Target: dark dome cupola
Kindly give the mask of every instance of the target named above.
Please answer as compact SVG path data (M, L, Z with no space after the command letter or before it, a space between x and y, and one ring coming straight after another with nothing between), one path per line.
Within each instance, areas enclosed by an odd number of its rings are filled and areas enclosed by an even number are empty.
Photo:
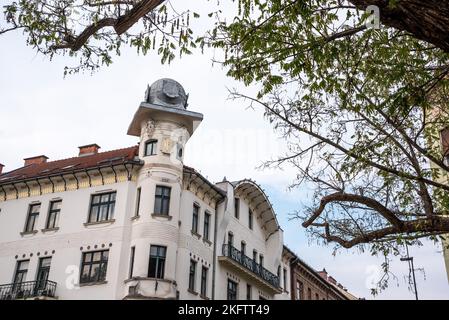
M148 87L145 96L145 102L150 104L163 106L168 107L186 109L187 105L188 96L185 91L181 84L172 79L164 78L158 80Z

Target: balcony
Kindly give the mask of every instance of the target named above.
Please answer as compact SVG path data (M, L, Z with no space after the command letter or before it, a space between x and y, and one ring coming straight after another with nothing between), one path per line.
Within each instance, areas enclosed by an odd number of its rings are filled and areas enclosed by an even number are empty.
M222 248L222 256L217 259L222 262L233 268L243 272L249 277L263 285L265 289L269 291L273 294L282 293L282 289L280 287L280 280L278 276L274 274L269 271L252 259L243 254L243 253L234 247L228 244L224 244Z
M47 280L45 281L29 281L13 284L0 285L0 300L37 299L55 299L56 286L57 286L56 282Z

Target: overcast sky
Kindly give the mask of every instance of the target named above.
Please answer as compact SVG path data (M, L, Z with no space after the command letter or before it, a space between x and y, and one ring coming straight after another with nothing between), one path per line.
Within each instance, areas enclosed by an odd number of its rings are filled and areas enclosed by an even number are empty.
M332 248L321 246L309 240L297 222L289 220L288 214L303 207L308 201L311 191L305 187L291 191L287 189L295 174L291 169L279 170L260 170L256 168L264 162L285 151L285 145L262 115L262 110L250 109L244 103L228 100L228 88L236 88L248 94L254 94L254 88L246 88L226 77L225 70L218 66L212 66L211 59L212 53L196 54L163 66L156 55L138 56L133 50L124 50L123 55L114 59L114 64L93 74L82 74L63 78L63 67L74 62L60 56L51 62L24 45L24 39L20 33L11 33L0 37L0 162L6 166L4 171L9 171L23 165L23 158L44 154L53 160L76 156L79 146L91 143L98 143L103 151L135 145L139 139L126 135L128 126L139 104L143 99L146 86L161 78L168 77L179 81L190 95L189 110L204 113L204 120L189 142L185 154L185 164L194 167L213 182L221 181L225 175L229 181L250 177L262 185L276 209L280 223L284 230L286 244L304 260L316 269L326 268L329 273L357 296L372 299L369 288L372 280L376 278L382 259L354 250L340 250L336 256L332 256ZM441 246L427 243L424 247L410 249L417 268L424 268L423 272L417 272L418 291L422 299L449 299L449 287L445 272ZM413 294L408 290L405 277L408 273L408 265L395 257L391 268L397 277L377 299L414 299ZM195 11L205 14L208 9L201 1L194 1ZM173 1L181 11L184 1Z

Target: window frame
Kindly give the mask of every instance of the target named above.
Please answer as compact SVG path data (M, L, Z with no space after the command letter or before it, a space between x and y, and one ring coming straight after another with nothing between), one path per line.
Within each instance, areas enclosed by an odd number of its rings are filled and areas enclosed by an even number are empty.
M201 283L200 292L201 296L206 297L207 297L207 292L208 276L209 268L203 265L201 269Z
M193 292L195 292L196 273L197 261L196 261L192 259L190 260L189 269L189 274L188 289Z
M89 205L88 223L98 223L105 222L113 220L117 198L117 191L109 191L107 192L97 193L91 194L90 207ZM106 219L102 219L102 207L107 206ZM96 215L95 220L92 219L93 211L97 206L98 208ZM108 200L104 202L102 201L102 197L108 195ZM99 197L99 202L95 204L94 199ZM111 200L111 198L114 194L114 200Z
M209 241L210 241L210 228L211 214L207 211L205 211L204 221L203 228L203 239Z
M16 263L16 265L13 277L13 285L17 285L23 283L21 282L26 282L26 278L29 270L30 259L26 259L24 260L18 260ZM26 269L20 269L21 265L26 262L28 263L28 264ZM19 274L22 274L20 283L17 278L18 278Z
M157 155L157 150L158 140L156 139L150 139L146 141L144 145L144 156L152 156ZM151 144L151 153L148 153L148 148Z
M53 205L57 203L61 204L62 206L62 199L57 199L59 200L54 200L50 201L46 224L46 229L54 229L59 227L59 220L60 216L61 208L57 209L53 209ZM51 221L53 222L51 225Z
M231 300L230 301L239 299L238 298L238 283L228 278L227 287L227 300Z
M237 219L239 219L240 213L240 199L236 197L234 199L234 217Z
M246 300L252 300L252 286L248 283L247 282L246 289Z
M82 284L99 283L106 282L107 277L107 273L109 258L109 252L110 254L109 248L105 250L99 250L83 252L82 255L81 262L80 275L80 279L79 283ZM88 279L83 279L84 270L86 266L89 266L89 274ZM99 265L99 270L98 274L95 279L93 274L92 273L95 265ZM94 260L95 254L100 253L100 260ZM90 255L90 261L87 261L86 256Z
M158 215L169 216L170 210L171 191L171 187L164 185L156 185L155 191L154 206L154 214ZM159 202L160 200L160 210L156 210L158 200ZM168 191L168 195L166 195L164 191ZM159 195L158 193L159 188L161 191ZM165 209L164 211L165 207L166 205L166 211Z
M140 213L140 209L141 195L141 187L138 187L136 192L136 199L135 208L134 217L139 217Z
M248 228L251 230L253 230L253 211L250 209L249 208L248 215Z
M303 287L304 287L302 282L298 280L296 280L296 300L303 300L303 294L304 296Z
M199 220L200 210L200 206L196 203L193 204L192 216L191 231L196 234L198 234Z
M128 278L131 279L133 278L134 265L135 255L135 246L132 246L131 248L130 255L129 270L128 274Z
M165 268L167 256L167 246L157 245L151 245L150 248L149 261L148 270L148 274L147 274L149 278L162 279L166 278L165 277ZM151 262L152 258L157 260L156 261L154 275L150 274ZM157 255L152 255L152 248L156 248ZM159 255L159 249L163 249L162 248L164 249L164 255Z
M28 211L25 223L24 232L32 232L36 231L36 223L39 217L41 207L41 203L40 202L38 203L33 203L29 204ZM37 212L33 212L33 208L36 208L34 207L38 207L38 211ZM31 229L29 228L31 220L32 220L32 227Z

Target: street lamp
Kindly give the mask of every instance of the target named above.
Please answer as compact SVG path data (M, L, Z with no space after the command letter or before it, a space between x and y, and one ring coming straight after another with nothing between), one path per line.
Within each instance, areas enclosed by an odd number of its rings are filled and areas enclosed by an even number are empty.
M418 298L418 294L416 281L414 264L413 261L413 257L410 257L409 254L408 246L406 243L406 248L407 256L399 259L401 260L399 261L407 261L409 265L409 273L411 272L413 277L413 281L414 289L416 300L420 300Z

